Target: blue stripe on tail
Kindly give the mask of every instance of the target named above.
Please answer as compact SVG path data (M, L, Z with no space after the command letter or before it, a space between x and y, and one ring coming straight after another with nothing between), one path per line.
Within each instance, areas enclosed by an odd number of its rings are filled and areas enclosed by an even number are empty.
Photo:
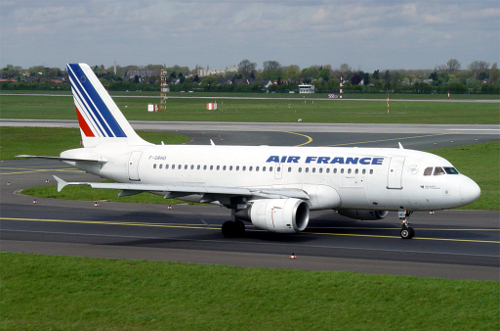
M126 135L111 113L99 94L89 80L79 65L80 64L68 64L68 67L72 70L68 70L68 73L74 82L73 87L79 91L88 104L93 117L97 119L106 132L107 135L111 137L126 137ZM78 84L79 81L82 85Z

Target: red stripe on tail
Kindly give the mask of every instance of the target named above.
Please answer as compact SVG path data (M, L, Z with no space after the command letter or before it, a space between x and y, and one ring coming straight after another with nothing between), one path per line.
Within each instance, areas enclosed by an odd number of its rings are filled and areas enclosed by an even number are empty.
M80 128L82 130L86 137L95 137L94 133L92 131L85 120L82 116L78 108L75 106L76 111Z

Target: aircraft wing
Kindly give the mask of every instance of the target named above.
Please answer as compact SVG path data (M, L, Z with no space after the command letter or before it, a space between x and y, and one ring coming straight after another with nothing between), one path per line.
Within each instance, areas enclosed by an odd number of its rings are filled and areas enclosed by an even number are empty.
M127 196L137 194L144 192L153 192L162 193L165 198L173 198L191 195L228 196L253 196L270 199L293 198L309 200L309 196L305 191L298 189L249 188L239 187L222 187L212 186L190 185L163 185L131 183L103 183L81 182L67 182L56 176L53 176L56 180L58 184L58 191L60 191L67 185L82 185L89 186L93 188L123 190L118 196Z

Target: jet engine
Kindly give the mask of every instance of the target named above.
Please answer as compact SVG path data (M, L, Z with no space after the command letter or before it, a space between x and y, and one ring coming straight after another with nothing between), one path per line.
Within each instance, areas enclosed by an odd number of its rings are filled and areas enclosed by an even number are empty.
M356 219L365 220L379 220L384 218L388 215L389 211L373 210L369 210L349 209L339 209L338 212L341 215L352 218Z
M307 227L309 220L309 206L304 200L292 198L286 199L269 199L255 200L248 208L236 211L234 214L236 218L252 222L255 227L277 233L294 233L302 231Z

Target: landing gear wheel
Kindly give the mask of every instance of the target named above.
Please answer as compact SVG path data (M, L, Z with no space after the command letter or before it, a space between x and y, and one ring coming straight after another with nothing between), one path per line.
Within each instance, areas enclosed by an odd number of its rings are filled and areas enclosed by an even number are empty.
M245 233L245 227L244 223L240 220L237 220L233 223L235 223L236 235L238 237L243 237Z
M410 224L409 220L410 216L413 212L405 209L405 210L399 212L399 217L401 221L402 228L400 231L400 235L402 239L410 239L414 237L415 233L414 229L408 225Z
M222 232L223 236L227 238L231 238L235 237L235 229L236 227L235 222L231 221L225 221L222 227Z
M400 230L400 235L402 239L412 239L415 234L415 232L413 228L411 227L405 227Z
M227 238L231 238L240 237L244 236L245 230L245 226L243 222L239 220L235 220L237 221L227 221L223 224L222 229L222 234Z

